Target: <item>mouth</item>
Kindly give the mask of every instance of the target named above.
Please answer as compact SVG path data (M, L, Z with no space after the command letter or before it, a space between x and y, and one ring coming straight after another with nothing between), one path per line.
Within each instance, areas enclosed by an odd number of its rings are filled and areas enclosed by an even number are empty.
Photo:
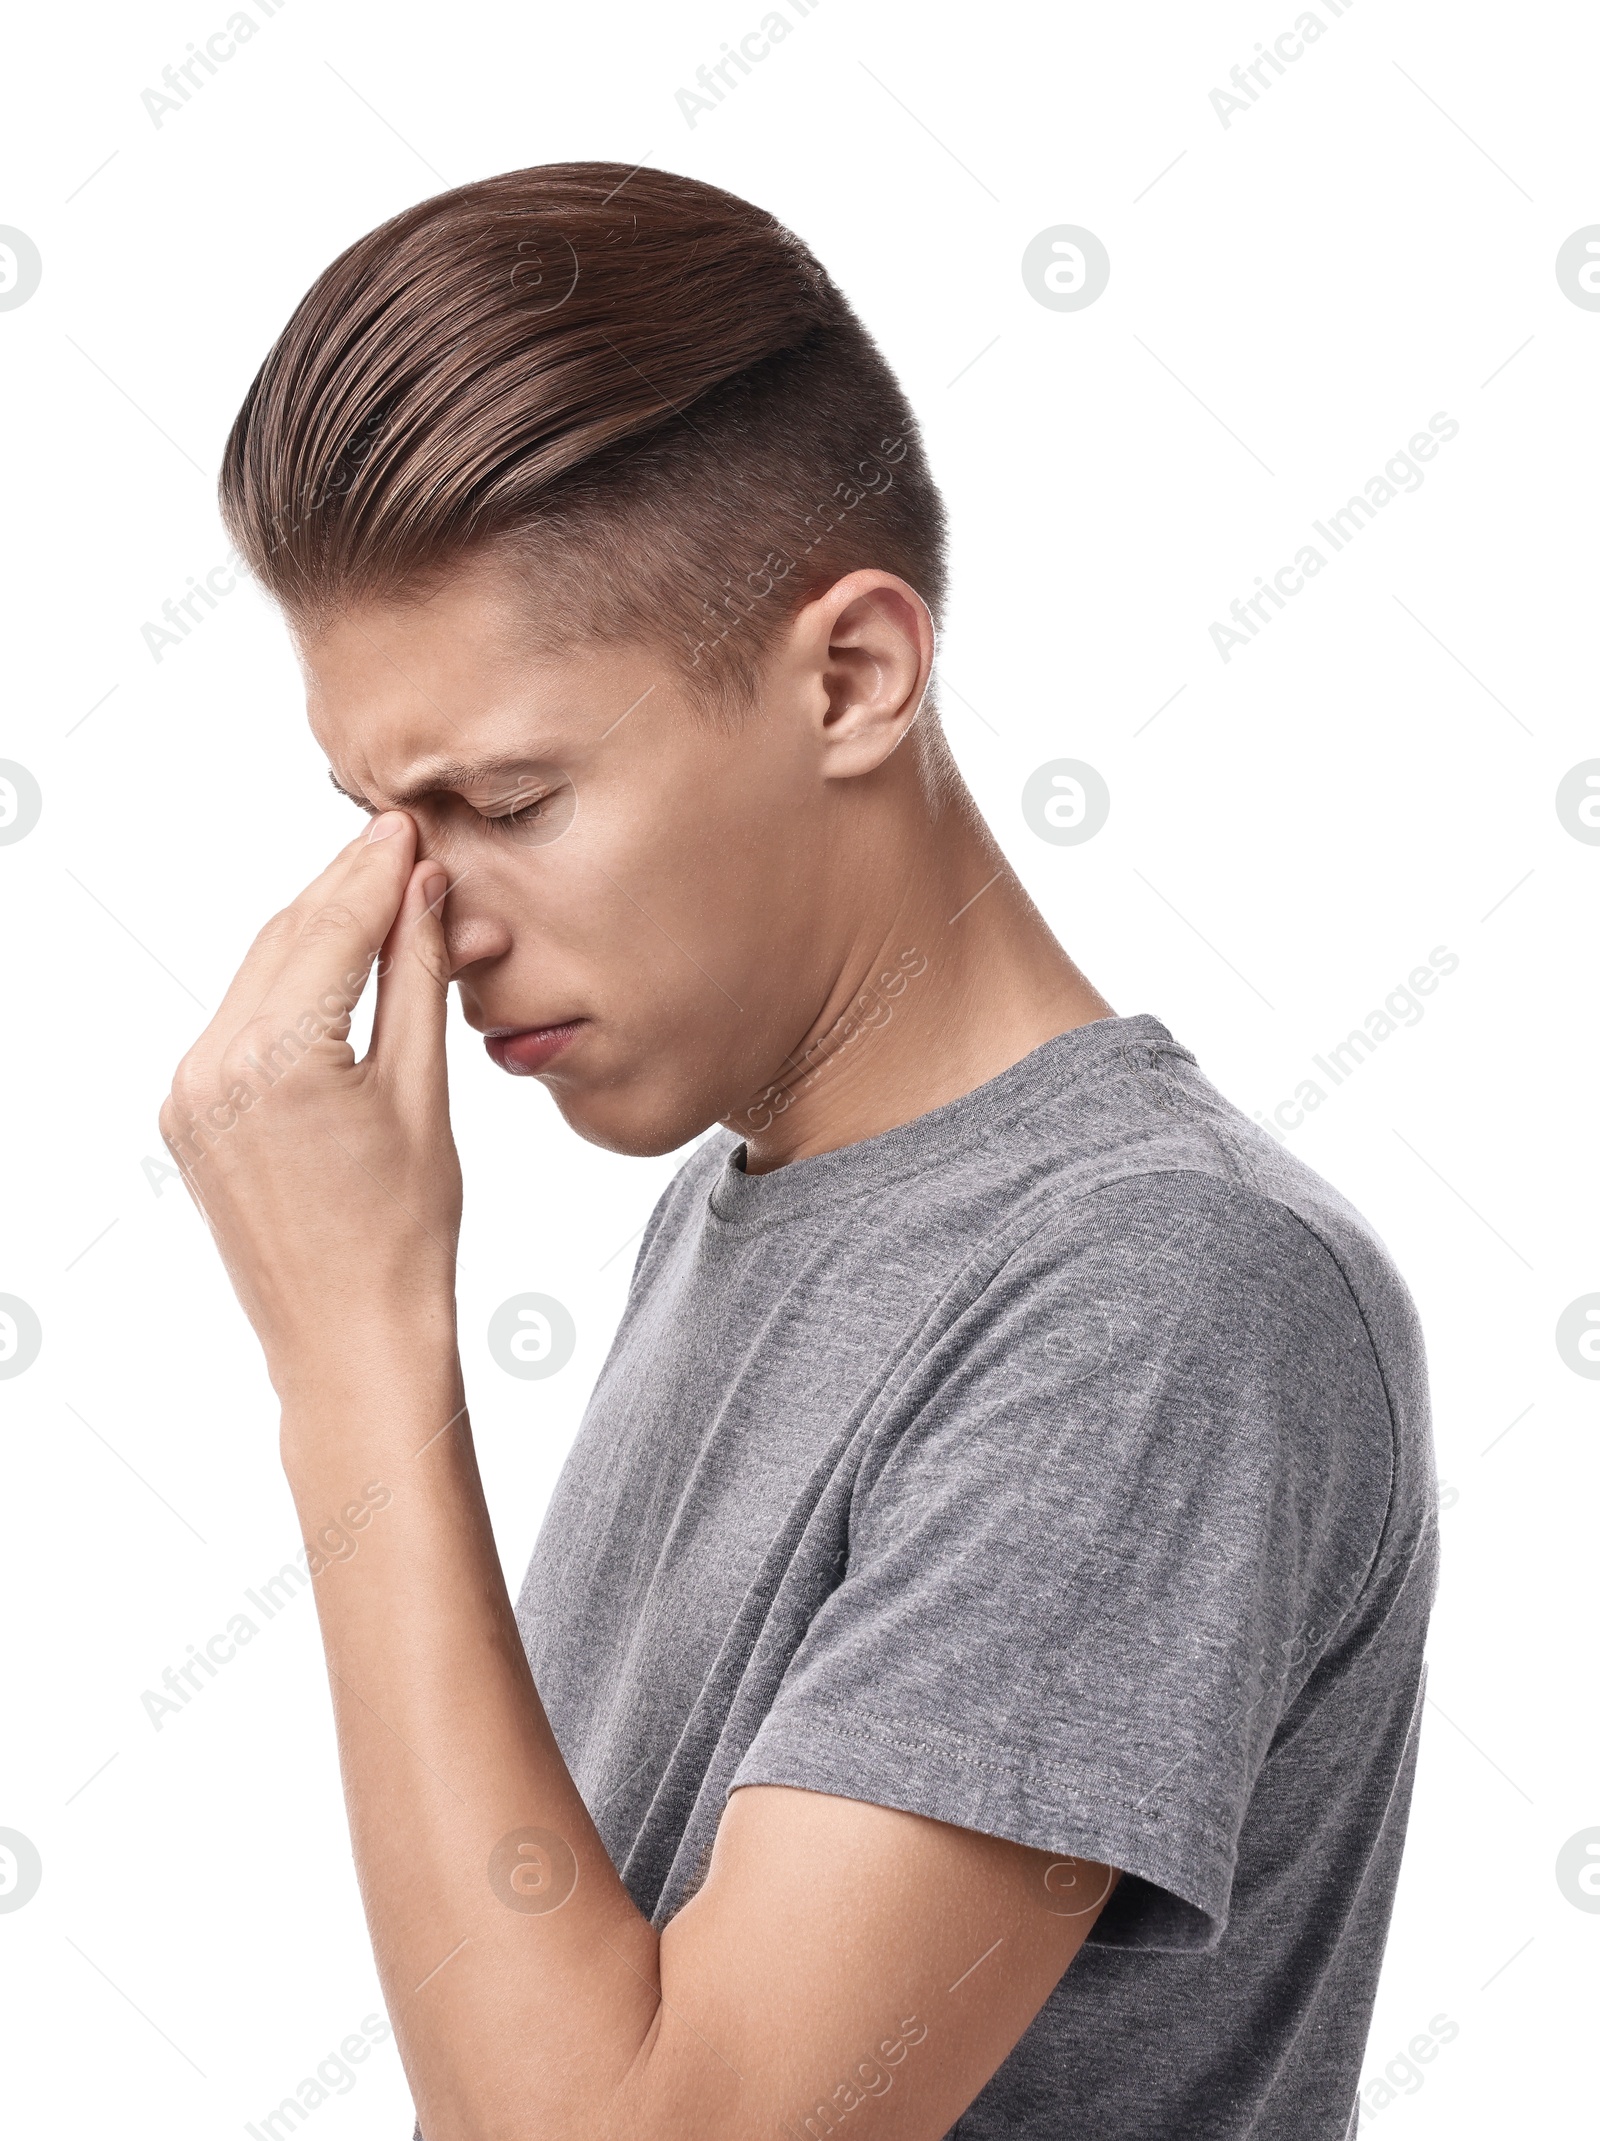
M489 1029L484 1036L486 1052L498 1067L512 1075L535 1076L578 1037L587 1021L580 1019L558 1025L537 1027Z

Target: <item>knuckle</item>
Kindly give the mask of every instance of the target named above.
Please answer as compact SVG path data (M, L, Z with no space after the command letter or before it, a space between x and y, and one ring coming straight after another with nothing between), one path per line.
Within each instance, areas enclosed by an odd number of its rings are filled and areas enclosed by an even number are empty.
M187 1113L201 1100L210 1081L191 1054L181 1061L174 1075L170 1096L167 1104L178 1116Z
M173 1095L164 1102L158 1118L160 1134L168 1151L182 1166L188 1164L194 1149L197 1112Z
M413 958L419 963L430 980L441 988L447 987L451 978L450 960L441 935L437 932L419 932L414 933L410 948Z
M307 941L314 942L347 936L359 931L361 924L356 912L346 901L329 901L320 904L309 911L300 925L300 936Z
M291 1058L305 1046L291 1021L273 1018L270 1014L260 1013L247 1020L231 1044L227 1058L233 1077L238 1077L255 1064L274 1065L286 1056Z
M336 1019L309 1006L298 1012L263 1012L250 1019L238 1032L224 1057L224 1077L229 1091L241 1083L254 1090L275 1085L280 1077L307 1056L336 1027Z
M264 947L279 942L296 934L300 916L292 905L281 910L270 918L258 932L254 940L254 947Z
M214 1096L219 1099L236 1095L242 1085L248 1087L250 1068L248 1058L251 1051L245 1038L242 1034L224 1054L219 1064Z

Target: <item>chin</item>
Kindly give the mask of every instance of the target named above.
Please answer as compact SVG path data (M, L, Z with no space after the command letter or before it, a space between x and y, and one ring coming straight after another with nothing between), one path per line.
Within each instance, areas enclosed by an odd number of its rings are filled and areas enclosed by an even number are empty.
M722 1111L711 1101L651 1088L642 1081L586 1089L548 1078L543 1080L568 1126L583 1139L603 1149L630 1157L659 1157L679 1150L719 1121Z

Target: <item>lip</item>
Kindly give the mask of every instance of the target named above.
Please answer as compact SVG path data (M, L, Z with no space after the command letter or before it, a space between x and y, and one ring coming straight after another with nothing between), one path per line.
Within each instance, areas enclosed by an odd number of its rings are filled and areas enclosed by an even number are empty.
M497 1066L511 1075L536 1076L577 1038L587 1021L580 1019L557 1025L519 1028L509 1027L488 1029L484 1036L486 1051Z

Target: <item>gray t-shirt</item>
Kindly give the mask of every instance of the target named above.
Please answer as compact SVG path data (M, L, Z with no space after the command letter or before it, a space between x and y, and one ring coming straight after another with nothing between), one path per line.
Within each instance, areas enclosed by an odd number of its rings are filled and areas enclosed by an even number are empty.
M1340 1196L1218 1093L1158 1019L1108 1018L1058 1036L982 1087L885 1135L752 1177L725 1131L700 1146L661 1199L643 1238L627 1308L539 1537L517 1609L526 1648L558 1742L636 1905L663 1926L694 1890L731 1788L772 1782L879 1803L1126 1871L1093 1934L1015 2050L952 2130L955 2136L1160 2141L1340 2141L1347 2135L1406 1822L1435 1572L1436 1504L1422 1343L1411 1300L1378 1239Z

